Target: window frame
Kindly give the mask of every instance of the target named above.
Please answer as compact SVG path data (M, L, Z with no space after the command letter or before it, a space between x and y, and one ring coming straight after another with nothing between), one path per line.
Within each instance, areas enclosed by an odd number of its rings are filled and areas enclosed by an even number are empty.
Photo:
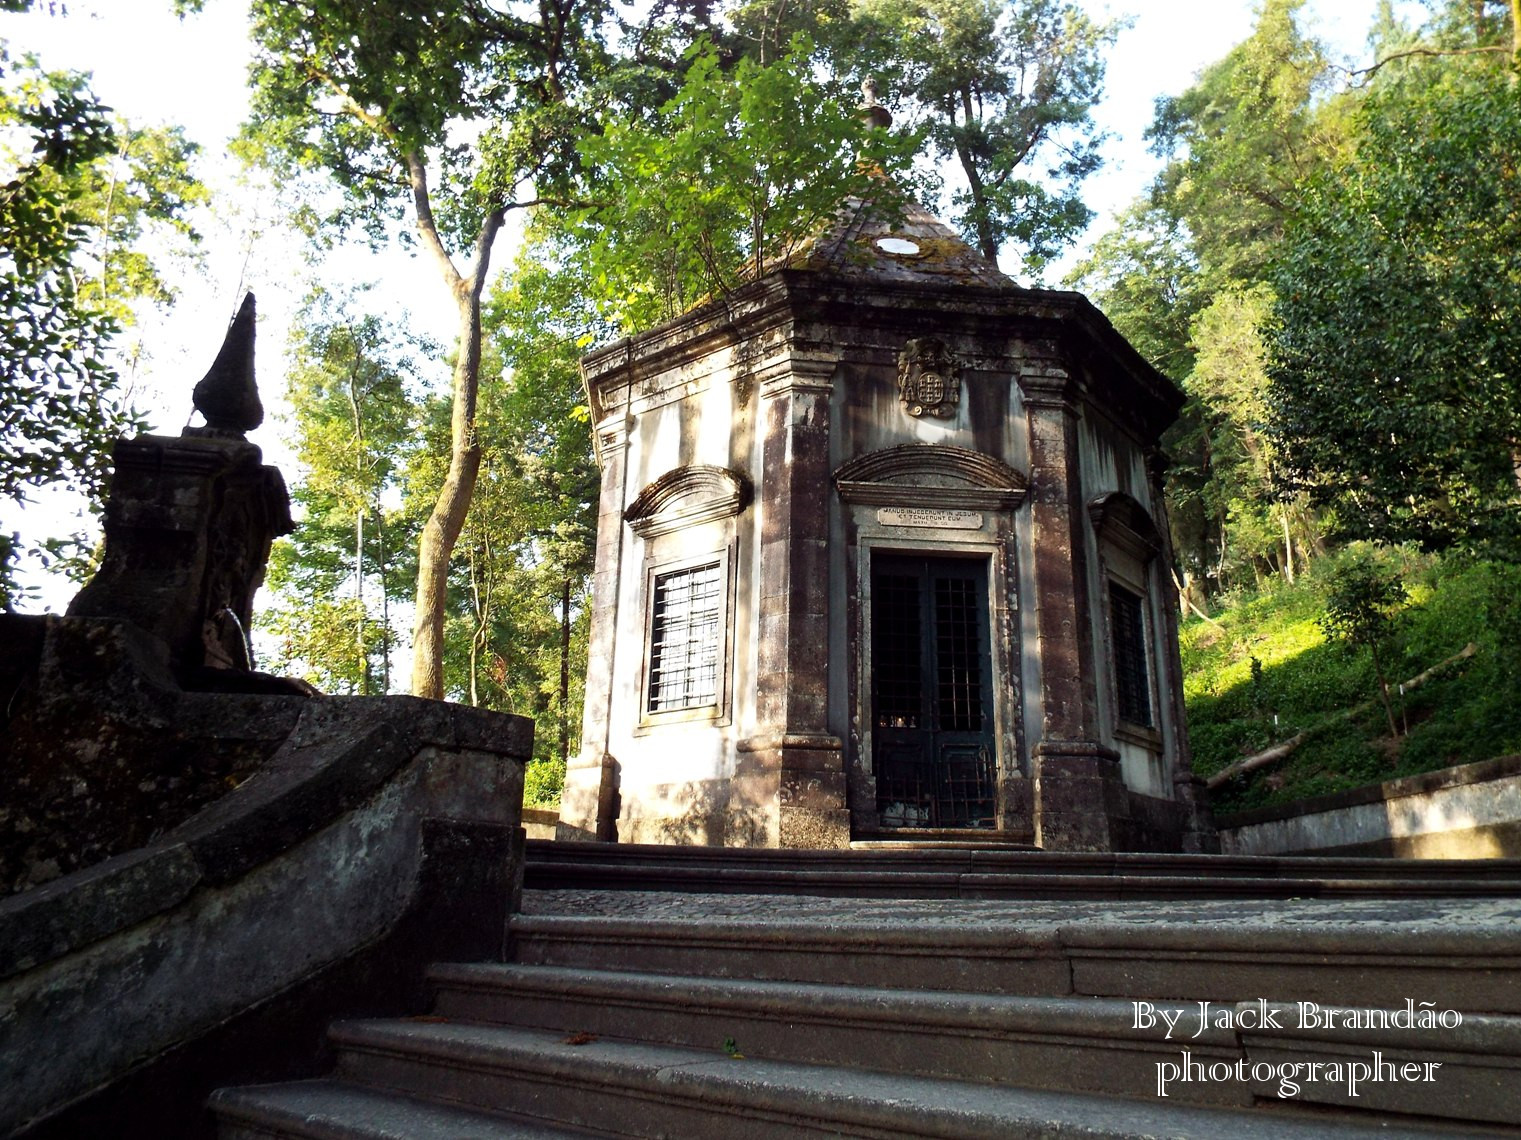
M671 725L700 723L727 724L730 719L732 666L731 655L734 589L733 542L719 549L647 564L645 568L639 693L639 718L633 733L641 735L655 728ZM718 615L715 650L717 666L715 699L711 704L663 710L650 710L651 690L654 679L654 638L656 631L657 584L661 578L688 571L694 571L710 565L717 567L718 591Z
M1114 688L1115 713L1118 726L1151 734L1157 732L1156 686L1147 594L1110 573L1107 577L1108 590L1105 601L1109 624L1109 659ZM1147 720L1141 721L1128 717L1120 666L1122 628L1115 611L1116 591L1126 594L1134 604L1136 644L1133 648L1141 670L1141 680L1144 687L1143 699Z

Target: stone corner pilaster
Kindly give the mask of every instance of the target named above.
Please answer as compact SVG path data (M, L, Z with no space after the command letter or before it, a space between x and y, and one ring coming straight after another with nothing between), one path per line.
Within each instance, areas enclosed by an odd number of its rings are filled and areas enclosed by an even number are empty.
M843 747L839 738L825 734L786 734L764 738L754 738L741 742L739 765L731 791L731 818L746 806L766 805L775 815L775 845L785 848L835 849L849 847L851 830Z
M617 824L620 807L619 783L621 771L617 760L610 755L577 758L569 763L561 799L561 812L555 835L556 840L617 842Z
M1107 852L1123 850L1127 848L1132 827L1128 794L1121 775L1118 753L1094 741L1043 740L1034 747L1035 843L1045 850Z

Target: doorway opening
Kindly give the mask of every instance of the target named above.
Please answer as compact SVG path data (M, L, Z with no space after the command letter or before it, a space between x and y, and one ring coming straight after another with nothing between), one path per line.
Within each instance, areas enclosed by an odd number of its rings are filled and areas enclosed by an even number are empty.
M886 828L995 828L997 815L987 573L986 560L880 554L872 560L871 631L871 717L879 826Z

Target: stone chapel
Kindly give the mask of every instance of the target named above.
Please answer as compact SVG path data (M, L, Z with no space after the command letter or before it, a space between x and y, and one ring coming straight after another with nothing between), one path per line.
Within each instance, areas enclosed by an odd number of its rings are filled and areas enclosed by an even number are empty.
M567 772L558 836L640 843L829 848L864 840L997 841L1063 851L1207 851L1214 832L1188 757L1159 441L1184 399L1079 293L1021 288L919 206L889 221L857 202L807 255L663 326L589 354L583 362L602 476L582 750Z

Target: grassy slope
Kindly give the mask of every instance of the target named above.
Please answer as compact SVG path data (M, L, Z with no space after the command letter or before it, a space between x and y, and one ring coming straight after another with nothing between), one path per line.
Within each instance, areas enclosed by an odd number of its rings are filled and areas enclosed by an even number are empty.
M1408 695L1403 703L1409 734L1391 740L1381 705L1314 737L1281 763L1236 779L1210 794L1217 813L1261 806L1521 751L1521 567L1419 560L1401 563L1411 602L1402 619L1389 680L1407 680L1475 641L1480 651L1471 661ZM1377 695L1370 654L1327 643L1316 619L1324 609L1325 573L1243 599L1216 615L1219 627L1195 618L1181 632L1186 697L1195 771L1205 776Z

